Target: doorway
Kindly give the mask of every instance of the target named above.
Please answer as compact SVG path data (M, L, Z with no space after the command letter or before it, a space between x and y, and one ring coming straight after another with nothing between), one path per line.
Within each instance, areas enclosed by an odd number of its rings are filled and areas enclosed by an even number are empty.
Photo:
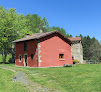
M28 58L27 60L28 55L26 54L24 54L24 66L28 66Z

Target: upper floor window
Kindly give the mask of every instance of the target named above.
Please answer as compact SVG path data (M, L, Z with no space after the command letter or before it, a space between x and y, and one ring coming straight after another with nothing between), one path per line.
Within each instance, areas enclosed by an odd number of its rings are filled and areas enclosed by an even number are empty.
M24 42L24 51L27 51L27 42Z

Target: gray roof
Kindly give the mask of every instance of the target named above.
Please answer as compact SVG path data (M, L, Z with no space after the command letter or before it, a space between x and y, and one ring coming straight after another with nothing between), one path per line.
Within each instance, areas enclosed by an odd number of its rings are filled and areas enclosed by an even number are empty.
M73 42L74 41L81 41L81 37L69 37L71 38L67 38L69 39Z
M53 31L44 33L36 33L30 36L25 37L17 40L13 41L14 43L24 41L35 39L39 39L43 37L47 36L54 33L59 33L61 35L67 40L71 43L71 40L70 40L65 36L58 31L57 30Z

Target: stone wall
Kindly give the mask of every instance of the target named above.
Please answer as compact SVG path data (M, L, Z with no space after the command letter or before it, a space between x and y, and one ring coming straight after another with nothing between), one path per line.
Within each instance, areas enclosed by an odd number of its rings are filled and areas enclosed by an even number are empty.
M81 41L74 41L72 45L71 46L71 53L74 59L79 60L82 65L83 61L83 50Z
M40 55L41 49L40 50L41 47L39 42L38 44L38 67L40 67L40 62L42 62L41 57L43 56Z

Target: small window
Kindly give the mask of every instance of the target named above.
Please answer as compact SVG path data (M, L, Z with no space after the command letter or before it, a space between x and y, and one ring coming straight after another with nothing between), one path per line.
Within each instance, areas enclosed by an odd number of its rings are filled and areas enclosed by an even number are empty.
M27 51L27 42L24 42L24 51Z
M59 54L59 59L64 59L64 54Z
M33 60L33 54L31 54L31 60Z
M21 62L22 58L20 54L19 57L19 62Z
M72 60L74 60L74 56L72 56Z

